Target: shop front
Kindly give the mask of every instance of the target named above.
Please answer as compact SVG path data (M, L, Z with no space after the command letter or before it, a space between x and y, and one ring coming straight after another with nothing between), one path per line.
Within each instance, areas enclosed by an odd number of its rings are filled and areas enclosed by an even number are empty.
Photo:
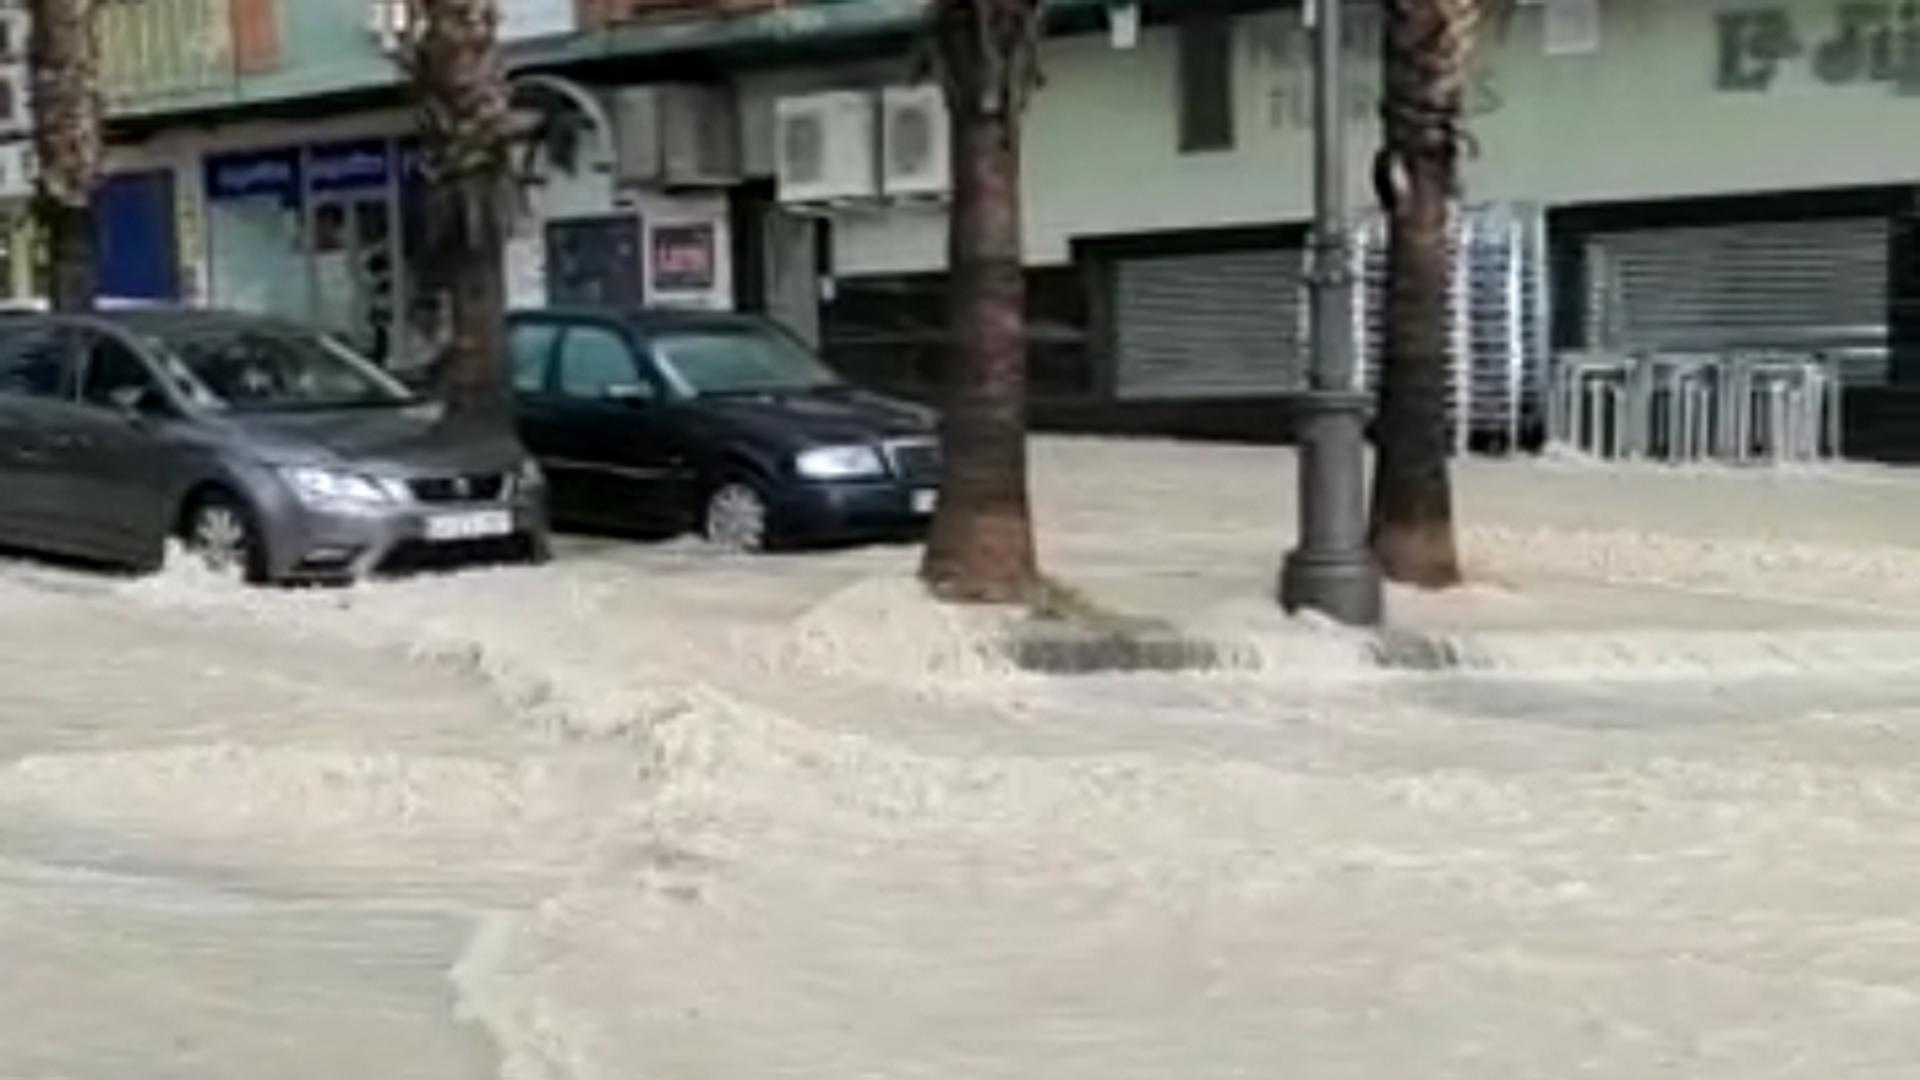
M424 361L434 335L433 289L415 273L425 241L417 224L422 215L404 212L421 199L411 146L399 138L376 137L307 145L280 146L211 154L204 159L209 302L214 306L296 319L326 328L385 365Z

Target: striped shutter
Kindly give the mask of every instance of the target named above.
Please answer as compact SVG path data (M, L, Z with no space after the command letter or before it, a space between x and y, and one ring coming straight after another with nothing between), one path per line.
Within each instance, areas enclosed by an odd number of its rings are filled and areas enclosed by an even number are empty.
M1118 395L1124 398L1178 398L1290 392L1305 386L1305 285L1302 253L1298 248L1130 258L1116 263L1114 300Z
M1885 218L1840 218L1621 231L1596 235L1587 242L1589 281L1593 286L1591 320L1599 343L1627 349L1679 349L1742 346L1816 347L1824 340L1857 340L1864 334L1883 333L1888 318L1891 221ZM1874 372L1849 369L1849 380L1882 381L1885 371Z

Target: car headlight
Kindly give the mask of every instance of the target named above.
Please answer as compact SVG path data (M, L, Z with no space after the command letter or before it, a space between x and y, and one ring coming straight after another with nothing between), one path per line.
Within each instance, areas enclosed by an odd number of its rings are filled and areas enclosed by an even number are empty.
M282 477L300 500L309 505L344 505L359 506L382 505L399 501L403 496L401 485L386 483L366 475L319 467L294 467L281 470Z
M809 479L824 480L866 479L883 476L886 470L880 454L874 447L862 445L816 447L802 452L795 458L795 468L799 475Z

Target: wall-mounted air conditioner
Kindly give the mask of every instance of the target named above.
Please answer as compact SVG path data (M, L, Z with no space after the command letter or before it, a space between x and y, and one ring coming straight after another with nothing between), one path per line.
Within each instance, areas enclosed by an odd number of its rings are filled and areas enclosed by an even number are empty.
M951 187L948 112L941 87L935 85L888 87L882 94L882 189L888 197L945 195Z
M33 195L38 174L37 161L32 144L25 141L0 142L0 201L13 201L27 198Z
M25 63L28 57L29 39L31 27L31 15L23 6L0 6L0 63Z
M30 135L32 126L30 70L25 63L9 62L0 64L0 138Z
M407 42L412 30L412 0L367 0L367 27L384 53L397 53Z
M878 195L876 108L874 95L865 91L839 91L778 99L775 110L775 146L780 200L789 203L818 203L870 199Z
M732 90L723 86L667 84L627 88L613 94L611 112L617 176L620 181L667 187L728 186L740 180L738 119Z

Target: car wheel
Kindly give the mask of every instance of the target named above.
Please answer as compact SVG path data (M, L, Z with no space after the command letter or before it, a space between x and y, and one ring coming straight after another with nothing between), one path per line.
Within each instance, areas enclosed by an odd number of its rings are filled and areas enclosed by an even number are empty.
M728 551L751 553L763 552L771 546L771 512L766 499L757 486L743 479L732 479L719 484L708 496L703 513L703 535L710 544Z
M260 583L266 579L264 549L253 515L245 505L232 496L216 492L199 498L186 518L183 537L188 550L204 568L219 576L250 583Z

